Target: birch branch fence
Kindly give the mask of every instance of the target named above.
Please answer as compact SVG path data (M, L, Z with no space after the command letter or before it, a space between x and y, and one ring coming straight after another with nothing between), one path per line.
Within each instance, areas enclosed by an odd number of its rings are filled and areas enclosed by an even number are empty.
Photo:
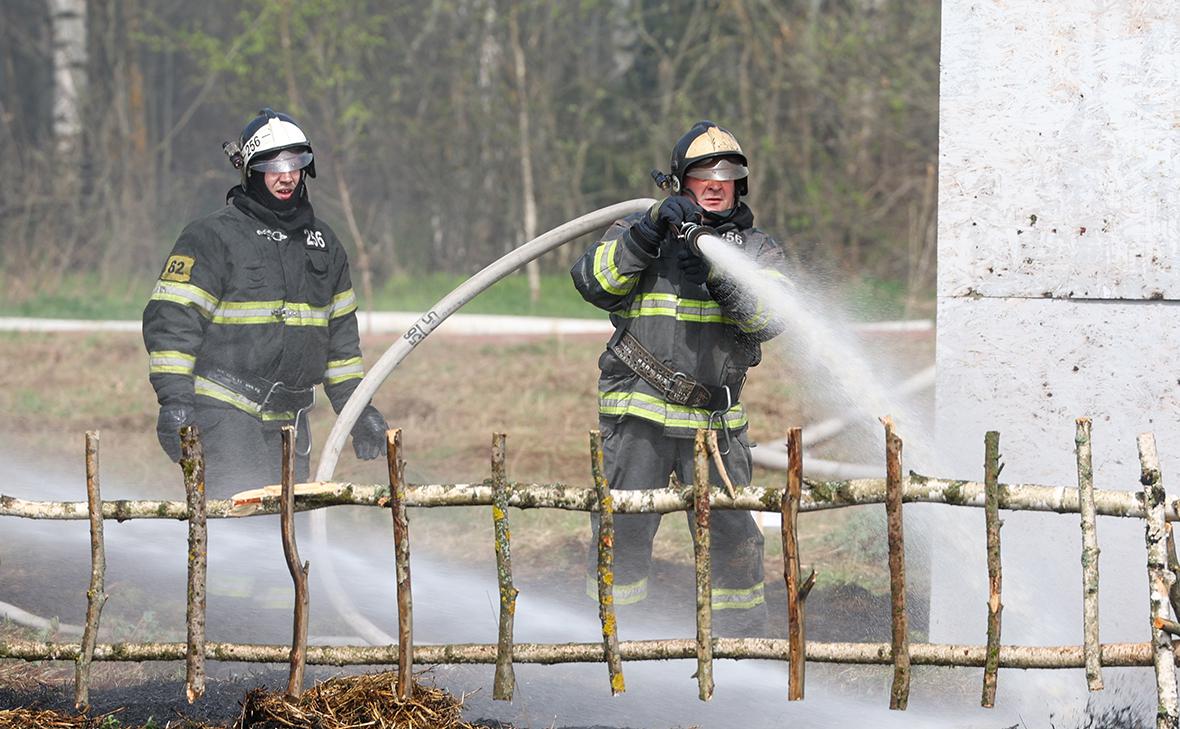
M182 432L185 501L101 500L98 484L98 433L86 433L87 502L30 501L0 494L0 516L90 521L92 574L84 633L81 643L23 640L0 641L0 659L75 661L75 700L80 710L88 704L89 667L93 661L185 660L185 691L190 703L203 696L205 660L291 664L287 695L300 696L305 665L399 665L398 697L411 699L410 667L414 664L494 664L494 698L512 699L514 663L604 662L612 694L625 691L622 661L696 658L700 699L709 700L713 691L712 662L717 659L770 659L789 664L787 699L804 698L804 662L894 666L889 708L906 709L911 665L982 667L982 706L994 706L999 668L1084 668L1090 691L1102 689L1101 667L1152 666L1156 672L1158 729L1175 728L1180 712L1174 666L1180 665L1179 623L1168 616L1169 607L1180 618L1180 597L1170 522L1180 520L1180 499L1167 500L1152 434L1138 436L1142 492L1094 490L1088 418L1076 420L1077 487L1000 483L999 433L985 435L985 483L902 474L902 443L885 417L886 478L806 482L802 477L802 433L795 427L789 432L787 481L782 488L747 486L732 490L707 482L710 440L702 430L696 435L694 486L613 492L602 476L601 438L594 431L589 439L594 487L512 482L505 473L506 436L493 435L491 478L475 484L405 484L400 429L388 432L389 486L328 482L295 485L290 433L284 433L282 486L263 489L260 496L237 501L204 499L204 456L195 427ZM383 646L307 646L308 563L299 564L292 513L335 505L362 505L390 509L393 521L397 590L398 644ZM437 507L491 505L500 597L499 637L496 644L413 645L408 507ZM866 504L887 506L892 638L890 643L806 642L803 631L804 602L815 576L799 580L798 513ZM599 512L597 581L602 644L532 644L512 640L516 596L510 556L509 506ZM910 643L906 621L902 503L934 503L985 509L989 588L986 645ZM1029 647L1001 644L1000 509L1080 514L1082 541L1084 632L1082 645ZM206 518L230 518L277 513L282 515L282 544L296 588L291 646L207 642L204 637ZM187 643L95 642L105 597L103 523L107 520L170 519L189 522ZM696 639L619 641L613 597L613 515L633 513L667 513L687 510L696 512ZM708 523L711 509L771 511L781 514L789 638L712 638ZM1144 519L1149 587L1145 608L1152 640L1141 643L1099 643L1096 516Z

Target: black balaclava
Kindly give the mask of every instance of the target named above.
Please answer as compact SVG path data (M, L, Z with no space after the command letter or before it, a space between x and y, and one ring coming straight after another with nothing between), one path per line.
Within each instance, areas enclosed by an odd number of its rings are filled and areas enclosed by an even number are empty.
M269 226L289 231L295 231L312 225L314 221L314 212L309 200L305 185L306 169L292 196L287 200L281 200L274 196L265 186L264 173L257 171L250 174L246 183L233 187L227 194L227 202Z
M303 170L300 176L300 180L292 195L287 200L281 200L270 192L265 183L265 173L258 171L252 171L248 174L246 189L247 194L258 203L280 215L295 209L306 197L305 181L306 177L306 170Z

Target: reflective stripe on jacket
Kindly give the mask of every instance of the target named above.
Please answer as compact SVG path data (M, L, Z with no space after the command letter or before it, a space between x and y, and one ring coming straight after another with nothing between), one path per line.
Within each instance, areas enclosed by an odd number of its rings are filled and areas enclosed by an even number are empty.
M335 410L339 411L363 376L356 315L357 301L351 284L346 253L332 230L309 211L300 227L286 230L276 216L252 201L245 205L233 203L188 225L177 240L143 312L143 336L149 355L150 379L160 403L192 402L197 395L240 409L268 421L288 419L286 413L260 413L193 375L205 365L282 382L291 388L308 388L322 382Z
M649 352L669 367L707 385L741 385L747 369L761 361L761 343L781 333L784 324L765 304L743 291L737 283L712 274L704 287L683 279L675 254L653 256L633 241L626 231L646 213L637 213L614 223L597 243L589 248L570 270L576 287L587 301L609 312L617 337L623 328L634 334ZM609 349L600 356L599 414L606 418L641 417L664 426L666 436L690 437L697 428L720 428L723 420L732 429L747 425L744 408L739 402L720 417L711 418L707 410L668 403L663 394L627 367ZM782 250L777 241L755 228L725 230L725 237L751 255L768 275L781 277ZM665 252L678 244L665 240Z

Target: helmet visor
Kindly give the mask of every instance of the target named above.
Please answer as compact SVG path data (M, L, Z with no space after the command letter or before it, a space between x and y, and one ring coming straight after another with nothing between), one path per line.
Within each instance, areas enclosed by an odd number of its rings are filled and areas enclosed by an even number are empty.
M712 180L736 180L748 177L748 168L732 157L721 157L695 164L686 171L686 176L699 179Z
M260 159L256 158L251 160L248 166L252 169L264 172L279 173L296 171L307 167L313 161L313 155L307 147L293 149L286 149Z

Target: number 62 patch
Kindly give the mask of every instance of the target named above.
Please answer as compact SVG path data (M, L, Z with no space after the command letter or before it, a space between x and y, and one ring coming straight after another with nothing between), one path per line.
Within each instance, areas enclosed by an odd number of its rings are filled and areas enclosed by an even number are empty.
M161 280L180 282L186 282L190 280L193 267L195 264L195 259L189 256L173 255L167 261L163 271L160 276Z

